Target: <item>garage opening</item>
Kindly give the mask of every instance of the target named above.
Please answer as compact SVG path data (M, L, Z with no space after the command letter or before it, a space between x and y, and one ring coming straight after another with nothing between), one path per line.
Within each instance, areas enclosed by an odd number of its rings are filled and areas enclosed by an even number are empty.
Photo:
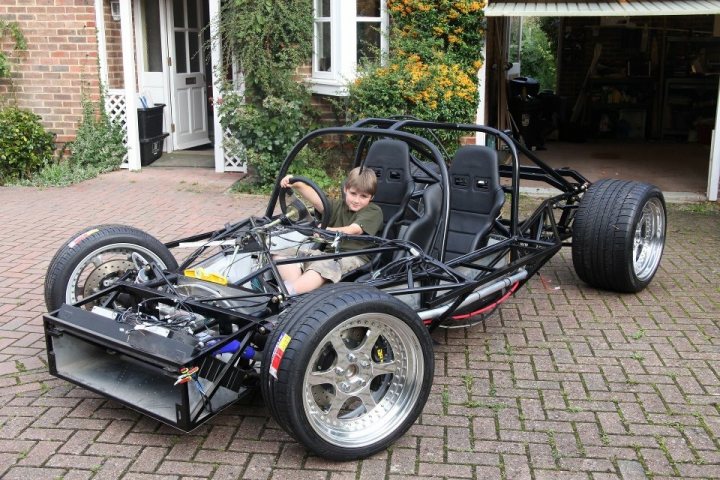
M687 199L713 199L710 190L714 178L716 193L718 172L713 170L713 132L715 128L720 74L720 23L715 15L681 15L638 9L646 4L668 4L689 2L634 2L622 2L636 8L631 12L615 12L612 2L593 3L571 2L540 3L528 2L491 2L486 11L488 18L488 77L485 83L488 123L511 130L553 167L570 167L579 170L592 181L604 178L620 178L640 180L656 184L665 192L682 192ZM552 58L542 58L545 49L551 49ZM611 11L601 16L603 8Z

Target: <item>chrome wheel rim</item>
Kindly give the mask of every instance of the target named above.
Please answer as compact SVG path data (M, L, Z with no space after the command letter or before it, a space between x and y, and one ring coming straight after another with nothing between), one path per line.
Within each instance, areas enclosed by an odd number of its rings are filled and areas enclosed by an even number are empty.
M136 268L132 258L133 253L140 254L147 262L155 262L162 270L168 267L153 251L141 246L127 243L119 243L101 247L91 252L79 262L73 271L66 287L66 303L73 304L109 286L127 270ZM87 308L92 307L92 302L84 306Z
M656 198L652 198L643 206L642 215L637 225L635 230L633 250L633 266L636 277L641 281L645 281L652 277L658 267L664 246L665 226L665 216L663 206L660 200Z
M413 411L421 392L424 373L424 364L419 340L411 328L397 317L379 313L369 313L353 317L339 324L324 337L314 350L304 376L303 389L303 402L305 414L313 430L324 440L332 444L348 448L368 446L392 435Z

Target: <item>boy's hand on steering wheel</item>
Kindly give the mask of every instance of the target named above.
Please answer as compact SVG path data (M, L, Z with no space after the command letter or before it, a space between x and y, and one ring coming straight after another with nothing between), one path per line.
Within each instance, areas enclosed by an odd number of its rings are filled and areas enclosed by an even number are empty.
M283 188L292 188L292 184L290 182L291 177L292 179L292 175L287 175L281 179L280 183L280 187Z

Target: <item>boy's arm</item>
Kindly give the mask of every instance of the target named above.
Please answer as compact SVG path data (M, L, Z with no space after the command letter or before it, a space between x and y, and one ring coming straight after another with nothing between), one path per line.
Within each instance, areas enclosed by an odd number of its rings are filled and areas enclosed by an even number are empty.
M383 217L381 209L376 205L371 203L357 214L356 220L360 223L353 223L347 226L330 228L328 230L341 232L342 233L352 235L360 235L364 234L375 235L382 226Z
M354 223L348 226L340 227L331 227L326 230L339 232L344 234L355 235L360 235L365 233L359 224Z
M281 188L291 188L305 199L312 204L316 211L323 214L323 206L320 198L313 188L302 182L290 183L291 175L287 175L281 180L280 184Z

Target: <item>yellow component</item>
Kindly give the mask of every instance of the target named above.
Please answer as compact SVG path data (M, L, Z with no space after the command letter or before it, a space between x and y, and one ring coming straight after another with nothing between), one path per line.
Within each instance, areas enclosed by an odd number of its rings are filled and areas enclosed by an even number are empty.
M218 284L225 286L228 284L228 279L224 276L214 272L209 272L202 268L195 269L186 269L183 274L188 277L195 278L206 281Z
M383 351L379 346L376 350L377 355L380 363L382 363L384 360L384 355Z

